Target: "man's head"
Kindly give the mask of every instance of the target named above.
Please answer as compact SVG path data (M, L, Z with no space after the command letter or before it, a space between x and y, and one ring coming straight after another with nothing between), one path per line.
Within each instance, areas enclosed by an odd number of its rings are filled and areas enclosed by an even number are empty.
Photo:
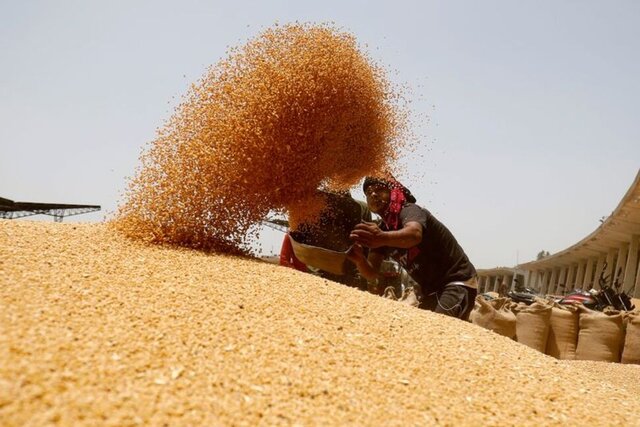
M400 190L403 194L406 202L415 203L416 199L407 188L397 181L392 176L389 179L373 177L367 177L363 184L363 191L365 194L367 199L367 203L372 212L382 216L386 213L391 202L391 194L392 190Z
M374 178L367 177L363 186L363 190L370 210L379 215L383 215L386 211L390 202L390 187L387 182Z

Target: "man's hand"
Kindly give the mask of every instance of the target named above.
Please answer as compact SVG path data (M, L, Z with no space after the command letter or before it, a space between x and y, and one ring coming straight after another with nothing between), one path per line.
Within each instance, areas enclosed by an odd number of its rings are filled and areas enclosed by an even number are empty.
M363 248L360 244L356 243L347 252L347 258L354 263L361 275L368 280L376 280L379 276L378 272L383 258L383 254L369 253L369 257L365 257Z
M350 234L350 238L359 244L372 248L377 248L385 245L385 232L378 227L378 225L372 222L364 222L357 224Z
M347 259L354 263L357 266L366 261L366 257L364 255L364 251L361 245L356 243L356 244L352 245L347 252Z

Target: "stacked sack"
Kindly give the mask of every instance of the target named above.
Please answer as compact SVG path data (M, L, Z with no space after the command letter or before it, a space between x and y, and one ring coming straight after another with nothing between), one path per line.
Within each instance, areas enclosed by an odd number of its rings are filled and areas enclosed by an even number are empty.
M476 299L474 308L470 316L470 321L475 324L509 338L515 339L516 335L516 319L515 315L508 307L511 302L509 298L498 298L488 301L479 295Z
M561 360L588 360L640 364L640 310L631 313L608 310L601 312L588 309L581 305L560 305L555 302L538 299L531 305L513 303L507 298L498 298L487 302L482 296L478 296L474 309L470 316L470 322L515 340L541 352Z
M516 340L540 352L545 352L547 341L549 335L552 307L542 300L536 300L532 305L520 304L516 305L513 309L516 315Z
M621 362L631 364L640 364L640 311L634 311L636 312L626 313L623 320L623 328L626 328L624 345L621 358Z
M574 360L576 357L576 352L579 330L579 316L578 307L571 305L561 305L554 302L551 311L549 333L544 353L559 359L564 360Z
M614 362L619 362L621 358L621 352L624 341L625 335L623 327L623 317L620 312L612 310L602 312L590 310L582 306L579 307L580 313L578 345L576 351L576 360L588 360Z

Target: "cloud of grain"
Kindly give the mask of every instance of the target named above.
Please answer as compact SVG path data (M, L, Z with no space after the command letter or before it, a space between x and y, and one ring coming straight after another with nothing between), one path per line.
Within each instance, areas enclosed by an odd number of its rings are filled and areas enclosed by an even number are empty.
M141 165L112 224L131 237L150 242L229 252L246 251L256 236L256 226L271 211L288 211L293 219L309 218L319 209L316 189L321 186L339 189L351 187L364 176L392 167L403 145L407 114L399 107L401 98L393 89L382 70L359 47L353 35L327 25L293 24L268 29L242 47L231 49L228 57L212 67L190 90L149 148L141 157Z

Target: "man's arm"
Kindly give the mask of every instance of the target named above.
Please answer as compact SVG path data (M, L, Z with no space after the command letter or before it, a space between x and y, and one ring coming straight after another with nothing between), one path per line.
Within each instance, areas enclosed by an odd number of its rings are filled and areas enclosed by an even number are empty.
M381 277L379 272L381 264L384 258L384 254L373 251L370 251L369 256L365 258L362 246L355 244L349 251L347 256L356 266L361 275L366 279L370 281L375 280Z
M384 231L379 228L377 224L364 222L356 225L349 237L358 243L371 248L376 248L384 246L399 248L410 248L418 245L422 240L423 233L422 226L419 222L410 221L405 224L403 228L395 231Z

